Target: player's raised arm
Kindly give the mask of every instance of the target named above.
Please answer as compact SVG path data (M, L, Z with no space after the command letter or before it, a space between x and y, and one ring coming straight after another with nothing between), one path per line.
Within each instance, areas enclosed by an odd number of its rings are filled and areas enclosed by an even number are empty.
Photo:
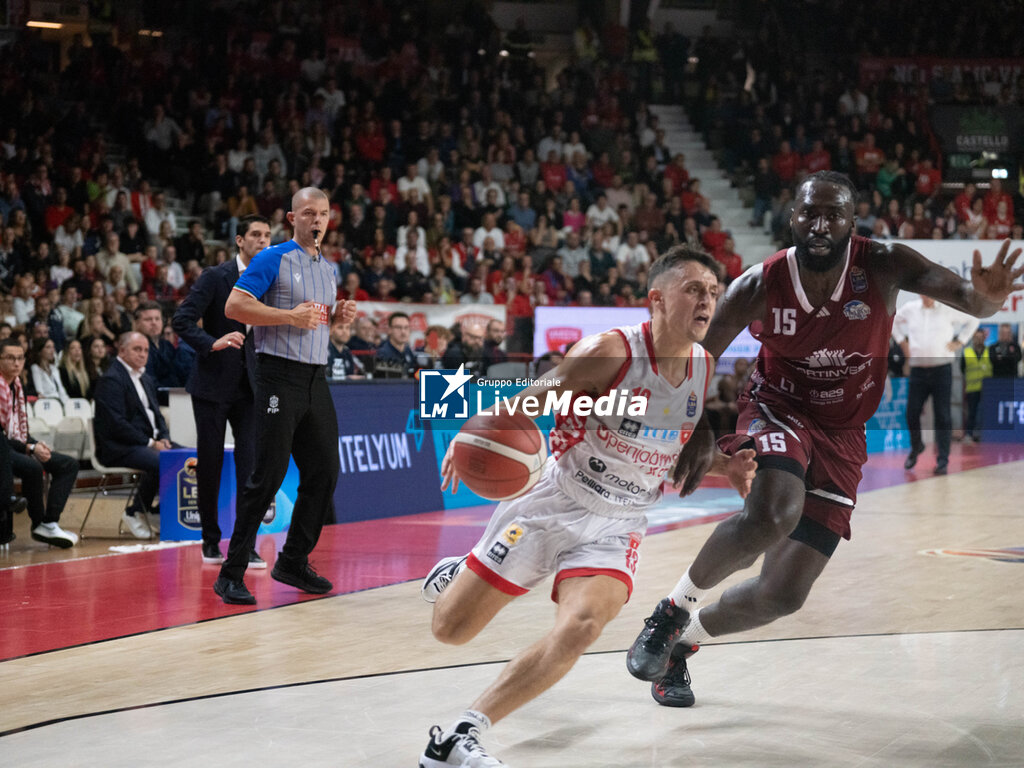
M762 275L762 265L758 264L751 267L729 285L724 295L718 300L717 308L704 341L702 345L717 361L740 332L752 322L762 319L765 309L765 299Z
M963 279L953 271L931 261L917 251L903 244L879 245L872 255L884 257L889 262L882 267L890 270L893 289L890 298L890 311L894 310L896 292L903 290L925 295L975 317L987 317L1000 309L1012 291L1024 290L1024 283L1018 281L1024 273L1024 266L1013 269L1022 249L1017 248L1010 252L1011 240L1004 240L992 264L984 266L979 250L974 250L970 281Z

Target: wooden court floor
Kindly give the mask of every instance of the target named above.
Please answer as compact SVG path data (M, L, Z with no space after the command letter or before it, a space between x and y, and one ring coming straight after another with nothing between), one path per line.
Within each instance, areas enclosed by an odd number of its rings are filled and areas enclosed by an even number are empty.
M1024 766L1024 519L1024 452L1009 448L972 464L955 455L950 476L933 478L925 470L899 484L862 492L854 518L854 538L842 544L801 612L767 627L707 644L690 664L697 705L684 711L659 707L650 699L649 686L627 676L623 655L653 605L670 588L710 531L708 525L685 526L652 535L644 542L634 597L562 683L488 731L486 744L511 766ZM429 634L430 607L418 598L418 579L288 605L274 603L266 574L249 577L274 608L206 617L162 629L11 658L0 663L0 764L7 766L373 766L415 766L432 724L447 725L497 674L500 664L547 630L554 610L544 586L514 603L472 643L457 649L440 645ZM19 589L45 588L52 564L14 566L0 573L19 570ZM444 534L431 539L439 550L474 539L479 529L467 523L459 536ZM7 600L4 632L19 625L17 605ZM880 472L890 471L903 457L872 457ZM428 562L395 552L413 570L427 571ZM138 584L136 590L175 592L175 584ZM51 610L77 616L78 605L54 605ZM100 558L116 574L120 558ZM90 600L102 604L105 595L98 589ZM388 562L371 558L375 570Z

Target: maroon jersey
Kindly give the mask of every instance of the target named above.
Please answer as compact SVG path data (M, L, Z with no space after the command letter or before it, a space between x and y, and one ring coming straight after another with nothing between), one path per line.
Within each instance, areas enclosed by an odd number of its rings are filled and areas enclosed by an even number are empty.
M777 252L762 264L766 302L764 319L750 324L751 333L762 345L746 396L770 407L773 401L788 410L805 414L823 428L862 427L876 410L883 392L893 318L888 312L886 299L868 270L867 259L871 241L854 235L850 242L842 275L832 296L821 306L811 305L800 281L795 248Z

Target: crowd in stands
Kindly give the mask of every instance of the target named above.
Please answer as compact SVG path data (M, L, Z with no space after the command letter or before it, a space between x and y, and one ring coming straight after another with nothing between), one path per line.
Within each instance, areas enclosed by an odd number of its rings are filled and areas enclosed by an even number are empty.
M716 256L726 283L746 265L680 152L672 150L647 104L682 100L738 185L749 186L753 197L752 226L766 226L785 244L793 191L803 173L830 168L851 174L865 194L858 207L857 231L873 237L1021 237L1016 195L994 183L984 194L969 187L953 197L942 187L942 160L927 125L927 104L943 98L1023 103L1024 77L996 91L983 83L912 87L887 78L862 92L848 59L813 70L800 64L814 53L838 56L834 40L818 39L825 28L861 31L867 44L879 38L870 11L911 25L919 52L931 52L935 14L907 20L896 5L869 2L849 19L840 4L813 4L816 11L843 24L802 24L793 46L791 19L810 12L798 3L752 4L763 16L747 42L677 31L579 25L571 63L554 73L538 67L522 27L503 39L477 3L454 4L451 9L400 0L361 0L345 3L215 2L200 22L115 47L108 39L76 40L62 59L30 32L0 52L8 109L0 118L0 336L19 335L30 355L26 385L37 394L89 394L120 336L159 309L154 323L144 322L159 386L182 385L191 356L165 323L204 267L232 258L238 222L258 214L271 221L273 243L290 239L286 215L293 192L309 184L329 191L332 217L322 251L337 267L338 298L387 302L506 304L505 353L531 352L533 310L540 305L643 306L648 266L656 255L677 242L700 246ZM1000 25L981 25L946 0L957 35L999 56L1019 52L1020 41ZM395 329L337 329L336 348L389 343ZM453 347L473 346L456 327Z

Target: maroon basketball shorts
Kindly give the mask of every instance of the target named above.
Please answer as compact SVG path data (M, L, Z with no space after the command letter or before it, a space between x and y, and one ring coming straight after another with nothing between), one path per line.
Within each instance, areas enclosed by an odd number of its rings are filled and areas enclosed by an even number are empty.
M755 448L758 467L788 471L804 480L806 491L803 515L847 540L851 537L850 518L856 502L856 492L862 476L862 468L867 459L865 435L863 427L824 429L801 413L778 403L770 404L749 400L739 415L736 434L725 436L718 441L720 449L729 455L743 448Z

